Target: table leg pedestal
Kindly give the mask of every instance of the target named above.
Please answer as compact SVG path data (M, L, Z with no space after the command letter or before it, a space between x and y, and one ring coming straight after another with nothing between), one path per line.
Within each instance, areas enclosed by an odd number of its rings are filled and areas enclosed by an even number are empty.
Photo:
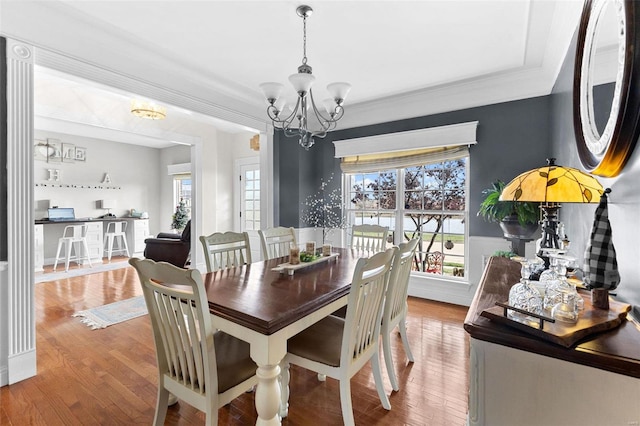
M278 377L280 373L280 367L277 365L259 365L257 371L258 383L256 389L255 402L258 418L255 425L280 425L279 409L281 400L280 395L280 387L278 381Z
M280 417L285 419L288 415L288 406L289 392L290 370L290 364L285 361L281 362L280 383L281 398L280 409Z

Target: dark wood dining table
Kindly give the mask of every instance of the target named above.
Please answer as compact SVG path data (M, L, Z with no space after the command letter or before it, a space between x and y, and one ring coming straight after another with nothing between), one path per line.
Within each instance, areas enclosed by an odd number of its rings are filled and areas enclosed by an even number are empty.
M258 384L255 395L255 403L258 416L257 425L278 425L287 414L286 402L281 405L280 390L278 379L280 372L279 364L286 354L288 339L346 304L353 273L358 259L369 253L346 249L334 248L332 252L340 254L333 259L296 270L292 275L273 269L289 261L286 257L257 262L244 266L208 273L203 276L210 310L216 328L245 341L251 345L251 356L257 365Z

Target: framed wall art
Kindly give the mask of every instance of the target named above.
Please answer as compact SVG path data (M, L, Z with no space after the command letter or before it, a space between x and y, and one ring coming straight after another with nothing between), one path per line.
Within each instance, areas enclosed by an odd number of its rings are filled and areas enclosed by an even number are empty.
M62 161L66 163L71 163L75 162L76 152L76 148L74 144L64 143L62 145Z
M62 144L59 140L53 139L47 139L47 145L50 149L49 150L49 155L47 161L50 163L60 163L63 157L62 150Z
M34 160L41 161L48 161L49 156L52 150L48 145L47 140L34 140Z
M86 161L86 148L84 147L80 147L76 146L75 149L75 161L79 162L83 162Z

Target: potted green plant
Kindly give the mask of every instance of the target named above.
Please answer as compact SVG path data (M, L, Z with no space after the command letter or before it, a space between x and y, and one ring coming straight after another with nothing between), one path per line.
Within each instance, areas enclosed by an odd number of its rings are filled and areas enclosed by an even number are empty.
M482 191L484 198L480 205L477 215L482 217L489 222L499 223L506 238L513 238L528 239L536 232L539 226L539 202L533 202L500 201L499 198L505 186L504 182L500 180L496 180L491 187Z

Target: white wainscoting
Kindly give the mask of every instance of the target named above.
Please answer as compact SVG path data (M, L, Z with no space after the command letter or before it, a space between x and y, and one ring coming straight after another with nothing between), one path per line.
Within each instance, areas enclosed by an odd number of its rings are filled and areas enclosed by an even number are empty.
M468 260L467 276L462 279L433 278L427 275L412 275L407 293L412 296L465 306L469 306L473 298L484 268L484 260L499 250L510 250L510 242L502 238L484 237L469 237L469 247L467 252Z

